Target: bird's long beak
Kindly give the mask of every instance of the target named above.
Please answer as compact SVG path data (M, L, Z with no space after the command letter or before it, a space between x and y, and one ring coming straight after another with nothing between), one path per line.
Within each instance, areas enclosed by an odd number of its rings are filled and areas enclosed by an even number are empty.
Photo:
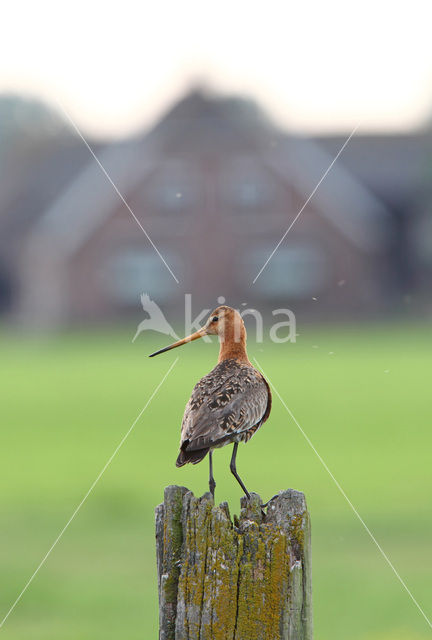
M198 339L206 335L206 329L203 327L194 333L172 344L153 353L148 356L153 357L160 354L187 343Z

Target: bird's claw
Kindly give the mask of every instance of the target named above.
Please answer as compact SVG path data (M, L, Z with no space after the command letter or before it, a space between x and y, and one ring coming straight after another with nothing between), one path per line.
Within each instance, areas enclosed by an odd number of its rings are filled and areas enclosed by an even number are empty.
M274 498L278 497L279 494L276 494L266 502L267 503L261 504L261 509L267 508L269 504Z

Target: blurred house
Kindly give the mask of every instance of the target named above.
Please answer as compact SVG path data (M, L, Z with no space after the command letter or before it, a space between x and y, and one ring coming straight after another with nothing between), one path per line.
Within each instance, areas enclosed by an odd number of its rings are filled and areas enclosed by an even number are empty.
M314 194L256 282L255 277L306 202L344 141L336 138L308 139L288 134L276 128L252 101L218 97L194 90L170 109L148 134L97 149L99 160L129 206L131 212L80 140L81 150L64 145L57 160L53 154L53 174L31 178L51 195L37 200L37 213L19 236L19 252L14 252L14 296L9 311L32 327L109 320L139 312L139 293L145 292L164 307L179 305L184 293L193 293L195 306L213 306L218 296L224 296L229 304L288 308L313 316L345 317L359 313L373 315L391 308L394 298L405 292L408 281L400 278L405 266L407 236L399 199L388 197L393 191L392 176L387 176L388 187L383 186L385 176L374 173L373 162L382 163L381 172L385 174L386 151L368 161L375 139L353 139ZM20 195L28 208L31 200L30 178ZM176 282L150 242L147 233L177 278ZM9 231L3 243L8 244Z

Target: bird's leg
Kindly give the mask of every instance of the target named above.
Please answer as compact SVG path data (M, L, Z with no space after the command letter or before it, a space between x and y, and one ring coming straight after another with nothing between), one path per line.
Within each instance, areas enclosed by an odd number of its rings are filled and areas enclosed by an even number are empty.
M210 450L209 453L209 486L210 492L214 498L216 483L213 476L213 471L212 450Z
M236 458L238 446L238 445L237 441L234 445L233 451L230 464L230 468L231 472L234 476L240 485L244 492L247 498L250 499L250 495L241 479L238 474L236 468Z

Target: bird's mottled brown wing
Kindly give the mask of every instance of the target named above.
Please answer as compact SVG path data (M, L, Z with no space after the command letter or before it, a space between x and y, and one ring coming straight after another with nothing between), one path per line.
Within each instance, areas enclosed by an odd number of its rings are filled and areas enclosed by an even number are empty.
M229 440L233 441L238 436L246 437L248 431L254 427L258 428L268 416L268 407L270 401L268 387L262 376L252 366L239 363L234 360L227 360L220 363L206 376L198 382L186 407L182 423L181 448L190 451L194 451L220 445Z

